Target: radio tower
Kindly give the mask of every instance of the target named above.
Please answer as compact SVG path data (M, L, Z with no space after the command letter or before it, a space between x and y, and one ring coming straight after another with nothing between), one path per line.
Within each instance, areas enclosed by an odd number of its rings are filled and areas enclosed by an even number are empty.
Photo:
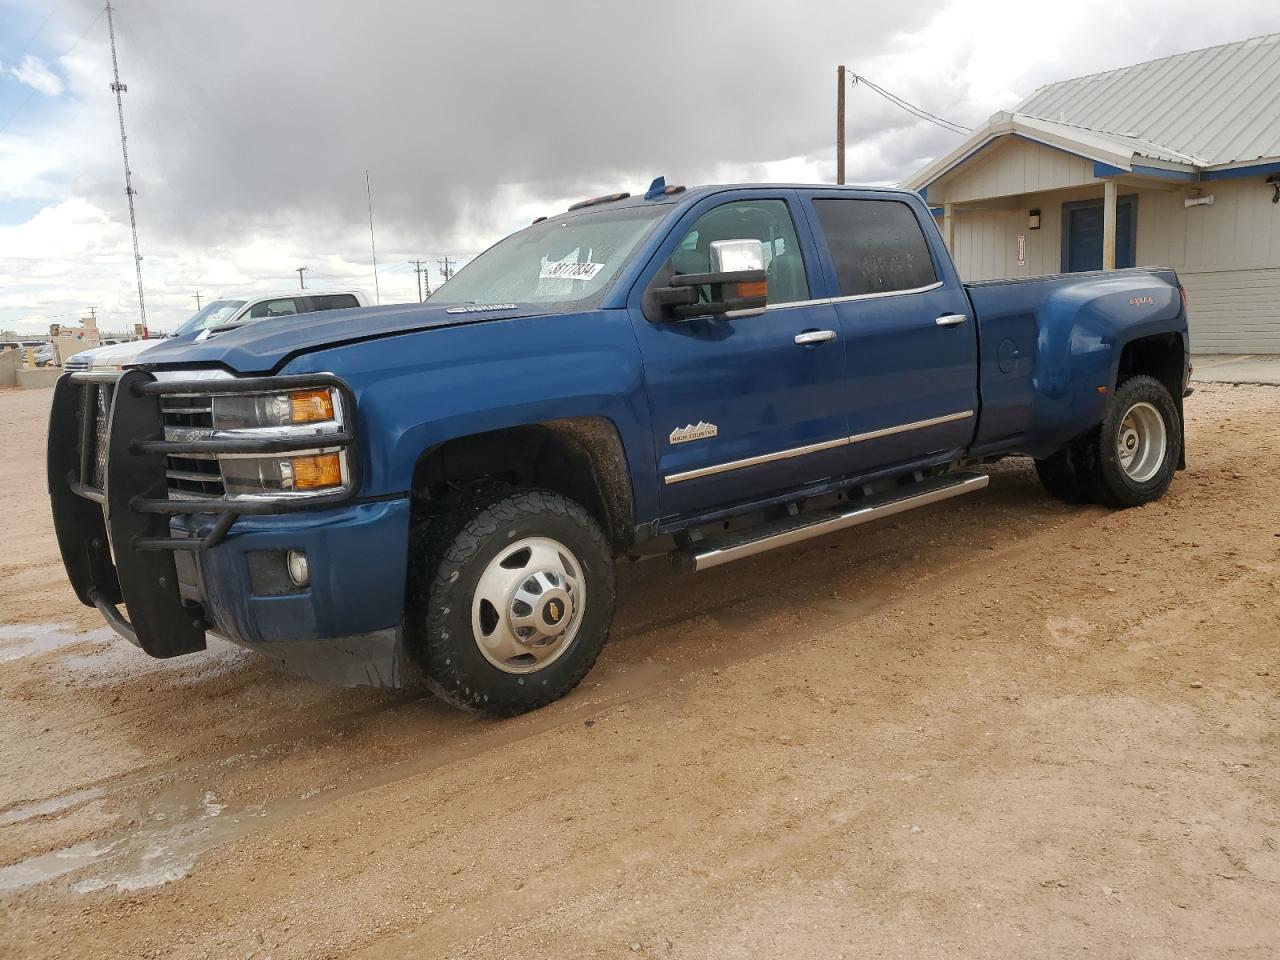
M116 50L113 17L113 10L110 0L107 0L106 9L108 20L113 72L113 81L109 88L115 93L118 110L121 142L125 179L125 192L127 197L137 281L140 318L144 337L148 336L141 268L142 257L139 251L134 200L135 191L132 187L123 112L122 93L127 92L127 85L120 82Z

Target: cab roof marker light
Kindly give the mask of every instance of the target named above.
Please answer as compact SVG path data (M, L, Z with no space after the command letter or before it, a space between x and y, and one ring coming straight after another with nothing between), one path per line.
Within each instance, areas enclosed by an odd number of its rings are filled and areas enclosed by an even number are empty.
M589 199L574 204L569 207L567 211L572 211L591 206L610 202L614 202L628 198L632 195L628 192L621 192Z

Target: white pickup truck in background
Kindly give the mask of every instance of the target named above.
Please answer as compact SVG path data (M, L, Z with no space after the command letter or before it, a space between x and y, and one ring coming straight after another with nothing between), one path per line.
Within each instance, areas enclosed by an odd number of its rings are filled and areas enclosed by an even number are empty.
M184 337L194 341L205 338L215 330L274 317L373 305L365 291L354 288L308 291L274 292L251 297L225 297L208 302L199 312L161 339L146 339L113 344L81 352L66 359L64 369L71 372L91 370L117 370L135 362L142 353L161 342Z

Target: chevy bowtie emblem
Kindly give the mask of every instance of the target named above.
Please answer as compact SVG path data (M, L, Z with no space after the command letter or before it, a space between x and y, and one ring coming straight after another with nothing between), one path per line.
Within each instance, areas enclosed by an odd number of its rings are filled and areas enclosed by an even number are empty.
M683 427L674 429L668 439L671 444L676 444L714 437L718 435L718 426L713 423L709 423L705 421L699 421L696 425L690 424Z
M553 600L548 603L548 612L550 620L554 623L559 621L563 615L563 608L558 601Z

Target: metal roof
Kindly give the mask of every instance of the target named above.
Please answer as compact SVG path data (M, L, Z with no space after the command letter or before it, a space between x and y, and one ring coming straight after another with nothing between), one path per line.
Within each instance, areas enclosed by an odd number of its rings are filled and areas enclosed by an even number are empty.
M1280 34L1272 34L1046 85L1015 107L1013 113L1134 141L1134 154L1205 167L1280 156Z

